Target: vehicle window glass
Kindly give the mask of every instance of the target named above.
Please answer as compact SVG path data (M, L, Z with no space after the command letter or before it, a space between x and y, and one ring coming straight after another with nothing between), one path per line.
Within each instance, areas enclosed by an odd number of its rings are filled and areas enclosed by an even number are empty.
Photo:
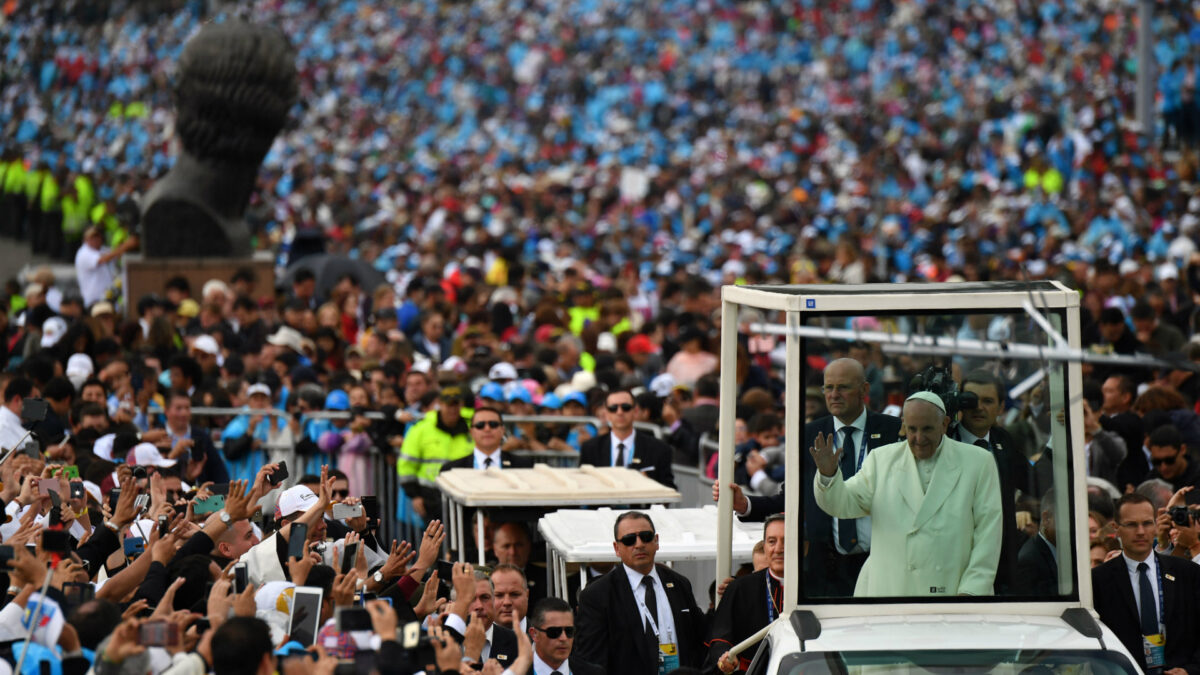
M777 673L781 675L846 675L862 673L881 674L899 673L917 675L948 673L959 675L993 674L1005 675L1134 675L1138 670L1122 655L1114 652L1055 650L949 650L941 651L926 650L920 651L818 652L788 654L782 658Z

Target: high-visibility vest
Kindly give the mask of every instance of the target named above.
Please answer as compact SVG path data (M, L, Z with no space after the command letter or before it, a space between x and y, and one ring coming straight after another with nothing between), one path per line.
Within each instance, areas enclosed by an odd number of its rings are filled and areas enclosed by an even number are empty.
M84 175L79 175L74 180L74 185L77 197L77 203L81 205L85 212L89 211L95 202L95 192L91 179Z
M469 455L473 451L474 443L469 433L452 435L438 427L438 411L431 411L409 428L400 447L397 468L399 483L416 483L429 487L435 486L438 475L445 463ZM469 424L470 418L468 409L464 408L461 413L464 420Z
M46 171L43 177L41 189L40 200L41 212L46 213L61 211L60 190L58 183L54 176L50 171Z
M13 195L19 194L24 186L25 174L26 172L23 163L19 160L13 160L9 165L5 173L3 188L4 194Z
M49 173L44 170L37 169L33 169L26 172L24 184L24 191L28 205L33 206L37 201L38 194L42 184L43 177L43 173Z
M600 317L600 309L598 306L586 307L573 306L568 309L568 314L570 318L569 325L569 330L576 335L580 335L588 322L598 321Z
M88 221L88 209L80 203L77 195L67 195L62 200L62 206L63 218L62 227L65 237L70 241L75 241L81 238Z

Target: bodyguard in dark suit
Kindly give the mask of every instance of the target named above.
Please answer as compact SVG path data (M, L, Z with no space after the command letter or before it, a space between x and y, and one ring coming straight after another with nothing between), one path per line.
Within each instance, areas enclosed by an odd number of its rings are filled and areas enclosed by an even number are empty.
M572 610L566 602L558 598L551 597L538 602L533 607L528 618L529 631L534 654L534 660L531 672L537 674L549 672L564 675L605 675L605 671L598 666L585 662L579 657L571 658L576 630Z
M614 548L622 563L581 590L577 617L578 633L574 653L583 660L598 665L604 672L625 675L656 675L661 658L669 671L680 666L699 667L704 657L704 639L707 634L705 615L695 602L690 583L687 578L664 566L655 565L654 560L658 547L658 539L653 523L646 514L632 511L619 515L614 528Z
M672 466L672 449L649 433L635 432L633 425L636 403L631 393L625 389L609 392L605 401L610 432L595 437L583 443L580 454L580 465L587 464L599 467L624 466L636 470L670 488L675 488Z
M766 519L764 527L764 552L768 560L768 566L757 572L734 579L726 589L713 616L704 671L711 672L714 667L724 673L747 669L757 648L751 646L735 660L725 657L731 648L753 635L780 615L784 602L783 588L785 527L783 514L773 514Z
M975 370L966 374L962 383L962 391L975 394L979 401L975 408L962 411L960 423L951 435L954 439L986 449L993 455L999 474L1002 511L1003 539L995 586L996 594L1011 594L1018 554L1024 542L1016 526L1015 505L1017 491L1028 492L1030 467L1005 430L994 425L1003 408L1003 384L997 376L987 370Z
M1117 501L1117 523L1123 554L1093 569L1094 606L1101 619L1117 636L1134 657L1143 672L1149 672L1142 636L1165 636L1160 673L1167 675L1200 675L1200 582L1200 567L1189 560L1157 554L1153 550L1156 528L1155 509L1146 497L1132 492Z
M899 440L900 418L867 411L865 401L869 386L862 365L854 359L845 358L833 361L825 368L823 392L830 415L818 418L805 426L802 449L810 448L818 434L832 436L837 449L845 446L847 437L853 451L843 453L841 470L844 476L852 476L870 451ZM817 469L810 453L806 451L802 453L804 471L804 517L807 552L804 561L805 594L810 597L836 597L852 595L858 575L869 553L870 521L866 518L836 521L817 506L811 486ZM776 495L745 497L738 486L731 486L734 493L734 511L745 521L761 521L769 515L783 511L785 494L782 488ZM714 501L718 495L718 486L714 484Z
M481 406L475 410L471 420L470 433L475 444L472 454L460 458L443 464L441 471L457 468L479 469L532 468L532 460L527 457L519 457L501 453L501 447L504 438L503 417L501 412L491 407Z
M1055 505L1055 490L1051 487L1041 498L1040 509L1041 513L1039 532L1023 544L1018 554L1016 573L1013 579L1012 589L1015 594L1025 596L1053 597L1059 595L1057 560L1055 548L1056 544Z

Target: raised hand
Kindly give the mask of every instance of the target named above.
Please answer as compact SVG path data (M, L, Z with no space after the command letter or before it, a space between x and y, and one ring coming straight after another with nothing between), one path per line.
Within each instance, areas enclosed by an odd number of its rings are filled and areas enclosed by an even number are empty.
M813 445L809 450L821 475L831 477L837 473L843 451L835 449L833 441L833 434L826 435L819 432L814 439Z

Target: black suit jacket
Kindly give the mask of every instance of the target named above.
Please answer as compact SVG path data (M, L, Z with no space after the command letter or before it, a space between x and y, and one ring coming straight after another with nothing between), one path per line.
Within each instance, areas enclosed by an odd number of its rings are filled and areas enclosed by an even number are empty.
M1191 675L1200 675L1200 596L1200 566L1188 560L1155 554L1163 576L1163 606L1167 636L1165 657L1166 669L1183 668ZM1123 555L1092 569L1094 605L1101 619L1118 637L1133 656L1142 670L1146 671L1138 612L1133 588Z
M809 451L818 433L828 435L834 432L834 418L828 415L816 419L806 425L801 450L804 464L805 498L803 507L805 520L806 538L809 542L831 543L833 539L832 518L817 506L811 485L816 473L815 463ZM901 419L892 416L868 411L866 425L868 453L875 448L899 441ZM782 486L778 494L769 496L749 497L750 509L743 521L760 522L769 515L784 511L785 493Z
M600 667L603 672L625 675L655 675L658 671L658 656L645 636L643 622L624 565L618 564L612 571L596 579L581 591L576 621L577 636L572 656ZM658 564L656 568L670 603L676 632L681 666L699 667L704 658L704 640L707 635L707 619L695 602L690 582L683 576L664 566Z
M1016 525L1015 508L1016 490L1028 492L1029 478L1031 467L1018 451L1008 432L1001 428L993 426L989 431L990 449L998 469L1002 507L1003 539L995 584L996 594L1008 594L1013 592L1014 577L1016 570L1018 554L1025 542ZM952 437L956 440L963 440L961 427L955 427Z
M768 570L764 569L735 579L730 583L720 601L713 616L704 668L705 672L716 672L717 663L722 654L749 637L768 624L770 617L766 592ZM784 601L779 584L771 583L776 604L781 608ZM757 648L752 648L742 654L747 666Z
M530 468L534 465L532 459L527 457L520 457L507 453L501 453L501 469L508 468ZM475 469L473 450L472 453L458 459L443 464L440 471L445 471L451 469L458 468Z
M672 466L672 451L670 447L650 434L635 430L634 451L630 468L637 470L658 482L672 489L676 488ZM599 467L612 466L612 446L611 433L605 433L584 442L581 447L580 458L580 465L588 464Z
M1018 554L1016 573L1013 579L1013 592L1019 595L1030 596L1050 597L1058 595L1058 576L1056 559L1051 548L1040 535L1035 535L1024 543Z
M488 659L495 659L505 668L511 666L517 657L518 651L516 634L512 630L497 623L493 623L492 630L492 640ZM464 637L452 628L447 627L447 632L461 645Z

